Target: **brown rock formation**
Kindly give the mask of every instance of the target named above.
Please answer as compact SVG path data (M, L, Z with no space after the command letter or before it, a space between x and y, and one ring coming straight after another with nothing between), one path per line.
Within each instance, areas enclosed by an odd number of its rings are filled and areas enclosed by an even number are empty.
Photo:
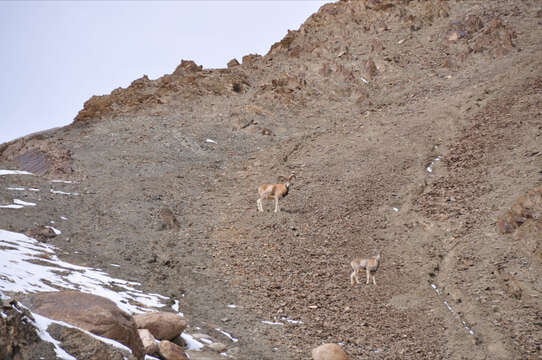
M187 323L185 319L176 314L167 312L151 312L153 313L137 314L133 316L138 329L148 329L156 339L165 340L170 340L180 335L187 325Z
M57 291L59 292L40 293L29 295L23 300L31 310L43 316L79 327L100 336L106 337L122 343L131 349L134 356L138 359L142 359L145 354L135 323L132 316L122 311L111 301L102 297L76 291Z

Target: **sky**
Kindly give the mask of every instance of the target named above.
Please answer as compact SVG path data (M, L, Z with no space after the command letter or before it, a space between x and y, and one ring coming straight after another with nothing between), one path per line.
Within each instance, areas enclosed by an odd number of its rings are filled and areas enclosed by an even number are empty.
M281 40L289 30L295 30L322 5L332 0L280 0L208 1L194 1L0 1L0 67L3 73L0 89L0 144L31 133L69 124L91 96L107 94L119 87L126 87L134 80L144 75L154 79L173 72L182 59L192 60L206 68L224 68L229 60L251 53L266 54L273 43Z

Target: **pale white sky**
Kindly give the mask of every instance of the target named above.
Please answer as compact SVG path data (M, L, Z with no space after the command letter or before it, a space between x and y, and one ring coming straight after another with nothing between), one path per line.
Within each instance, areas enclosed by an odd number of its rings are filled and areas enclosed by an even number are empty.
M206 68L222 68L234 57L241 61L242 56L251 53L265 54L273 43L281 40L288 30L298 29L305 20L328 0L302 0L266 1L262 0L224 1L142 1L52 2L38 1L0 1L0 68L3 72L0 88L0 143L34 132L70 124L85 101L93 95L107 94L117 87L126 87L134 80L146 74L153 79L172 72L182 59L189 59Z

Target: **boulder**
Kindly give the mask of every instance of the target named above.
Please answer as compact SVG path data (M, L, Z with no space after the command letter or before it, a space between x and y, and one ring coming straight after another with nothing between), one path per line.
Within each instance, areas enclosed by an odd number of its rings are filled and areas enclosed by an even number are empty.
M338 344L329 343L328 344L324 344L312 350L312 354L313 360L347 360L349 359L347 355L341 348Z
M190 60L181 60L181 64L177 66L173 74L176 75L182 74L184 72L192 73L202 71L202 65L197 65L194 61Z
M260 59L262 58L262 56L258 54L249 54L242 57L242 64L245 65L245 64L249 64L249 65L254 63Z
M232 59L227 63L227 67L230 68L240 65L241 64L237 61L238 60L234 58Z
M42 341L34 324L34 319L31 313L14 300L2 298L2 294L0 292L0 313L0 359L38 359L41 357L48 359L52 359L56 358L54 349L51 343Z
M47 331L52 337L60 342L60 346L68 353L73 356L78 360L92 360L97 359L120 360L132 360L136 358L127 350L122 350L111 345L105 343L76 328L65 327L55 323L49 325Z
M529 219L538 219L542 218L542 185L530 190L526 194L519 196L509 210L506 211L498 217L496 225L497 227L497 231L504 234L513 232Z
M146 354L151 355L155 354L158 350L158 345L154 337L150 331L146 329L138 329L138 333L143 345Z
M144 349L137 331L135 322L132 316L119 309L114 302L108 299L98 296L77 291L59 291L57 292L48 292L28 295L21 301L26 305L34 312L54 320L62 321L90 332L97 335L118 341L131 349L134 356L138 359L143 359L145 355Z
M186 327L187 323L185 319L174 313L166 312L154 312L150 313L133 315L138 329L148 329L156 339L165 340L171 340L179 336Z
M160 356L167 360L187 360L188 358L185 353L183 348L167 340L162 340L159 344L159 352Z
M47 242L47 239L53 238L53 237L57 236L53 229L52 228L41 225L36 227L32 228L26 232L27 235L41 242Z

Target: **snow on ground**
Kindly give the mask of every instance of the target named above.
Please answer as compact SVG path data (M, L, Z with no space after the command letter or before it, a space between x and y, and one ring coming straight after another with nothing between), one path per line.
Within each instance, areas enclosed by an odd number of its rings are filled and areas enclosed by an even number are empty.
M62 290L64 289L77 290L111 299L121 309L129 313L140 313L154 311L165 306L169 298L158 294L148 294L138 289L139 283L111 277L108 273L99 269L76 265L60 260L56 254L57 248L50 244L41 243L23 234L0 229L0 299L4 293L31 293ZM46 318L38 314L32 313L38 333L43 340L53 344L58 358L71 360L75 358L63 350L57 341L53 339L47 331L47 327L53 322L65 326L72 327L74 326ZM196 340L190 335L183 333L182 338L187 342L187 350L200 350L204 345ZM14 204L0 205L0 208L21 208L25 206L33 206L37 204L14 199ZM131 351L123 345L112 340L97 336L80 329L98 339L119 348ZM9 170L0 170L0 175L34 175L25 171ZM14 191L41 191L36 188L11 187L7 189ZM80 195L76 192L67 192L50 189L50 193L68 195ZM184 316L179 310L179 301L176 299L172 307L179 315ZM226 332L217 328L217 330L235 342L239 341ZM52 180L53 183L73 183L65 180ZM46 226L59 235L61 231L51 226ZM157 359L147 355L145 359ZM61 220L67 220L65 216L60 216ZM121 267L117 263L110 266ZM1 312L2 317L7 316Z
M105 297L115 302L119 308L129 313L139 313L153 311L164 306L168 298L158 294L147 294L135 288L139 283L111 277L105 272L100 270L68 263L59 259L55 253L56 247L50 244L44 244L23 234L0 229L0 299L3 293L17 292L30 293L71 289ZM47 331L48 326L53 322L64 326L75 327L65 323L49 319L38 314L32 313L39 336L44 340L53 344L58 358L72 360L76 359L61 348L59 342L53 339ZM99 337L84 330L78 329L104 342L124 350L131 351L127 347L110 339Z
M183 332L180 336L185 340L186 344L185 350L201 350L204 346L205 345L198 341L192 336Z
M238 338L235 338L230 334L225 331L221 330L220 328L216 328L215 330L221 333L227 337L233 342L238 342Z
M51 323L58 323L64 326L64 323L55 321L47 318L35 313L31 313L35 320L34 325L36 326L39 337L44 341L53 344L55 352L58 358L62 359L71 360L78 360L68 353L60 346L60 342L54 339L47 331L48 327Z
M72 195L76 196L80 195L80 194L76 192L70 193L72 192L67 192L56 190L50 189L50 192L55 194Z
M147 294L135 288L140 283L114 278L105 272L100 270L68 263L59 259L55 253L56 248L52 245L41 243L23 234L0 229L0 291L30 293L48 291L55 291L59 288L72 289L105 297L115 302L119 308L129 313L140 313L150 311L163 307L168 298L158 294ZM50 284L55 284L53 288Z
M5 189L12 191L26 191L24 190L33 191L40 191L40 189L34 188L16 187L8 187Z
M302 324L304 323L300 320L295 320L284 317L281 317L281 320L284 321L285 321L291 324Z
M23 205L9 204L7 205L0 205L0 208L8 208L19 209L24 207Z
M18 199L14 199L13 202L18 205L29 206L36 206L36 203L28 202L26 202L22 200Z
M0 170L0 176L5 175L34 175L30 172L17 170Z
M446 299L444 299L443 302L444 304L451 313L457 317L463 326L467 331L469 334L474 336L474 332L461 317L458 313L454 310ZM433 283L430 283L430 285L435 291L439 297L441 296L441 292L437 286Z
M433 169L433 167L436 163L436 162L440 161L442 157L441 156L437 156L435 159L430 162L426 168L426 171L430 173L432 173Z
M54 231L53 232L57 235L60 235L61 233L61 231L51 226L45 226L45 227L50 229Z
M268 325L283 325L283 323L279 322L268 321L266 320L262 320L261 322Z

